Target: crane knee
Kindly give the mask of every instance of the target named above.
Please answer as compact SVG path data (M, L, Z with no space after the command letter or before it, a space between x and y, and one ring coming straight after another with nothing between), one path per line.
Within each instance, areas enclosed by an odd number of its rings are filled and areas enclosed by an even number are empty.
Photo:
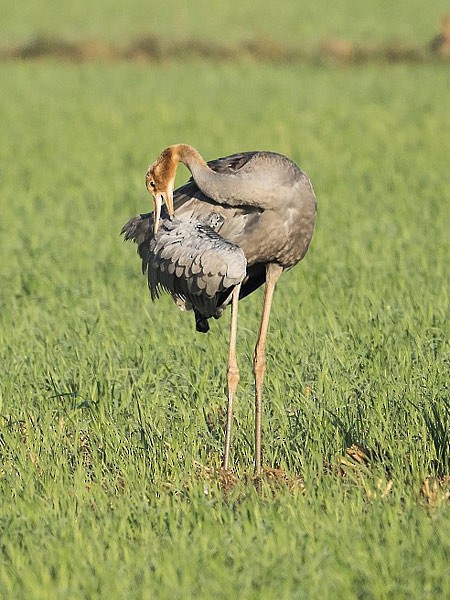
M229 366L227 372L227 376L228 390L234 392L236 389L240 379L240 374L239 369L235 366Z
M256 349L253 356L253 367L255 376L258 375L263 377L266 371L266 363L265 354L261 352L258 352L258 349Z

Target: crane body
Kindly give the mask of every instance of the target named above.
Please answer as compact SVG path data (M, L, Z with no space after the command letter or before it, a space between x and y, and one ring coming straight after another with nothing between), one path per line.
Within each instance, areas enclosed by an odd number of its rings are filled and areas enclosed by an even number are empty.
M261 472L261 428L262 390L265 371L265 345L274 287L281 273L291 268L305 256L312 237L316 215L316 197L307 175L289 158L273 152L244 152L206 162L195 149L187 145L179 144L167 148L147 170L146 183L155 200L155 211L132 218L122 229L125 239L136 241L143 271L147 272L151 298L156 299L162 290L168 292L182 310L194 310L197 331L206 333L209 329L208 320L212 317L219 318L228 304L232 305L230 344L227 375L228 385L228 406L224 466L228 470L230 453L233 400L239 379L236 357L236 345L238 301L266 283L263 312L254 357L256 401L255 408L255 472L259 476ZM178 162L183 162L193 175L188 182L173 192L173 186Z

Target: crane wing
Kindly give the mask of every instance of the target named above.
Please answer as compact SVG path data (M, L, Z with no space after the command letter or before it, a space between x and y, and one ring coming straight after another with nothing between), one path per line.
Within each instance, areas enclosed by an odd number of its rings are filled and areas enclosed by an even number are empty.
M246 272L246 261L243 251L237 246L225 240L208 225L195 221L174 221L164 221L155 238L150 241L148 256L148 282L152 299L156 299L162 290L168 292L176 299L186 300L206 317L213 316L217 308L217 295L235 286L244 279Z
M142 259L143 272L148 271L148 283L152 299L157 299L163 291L169 293L174 299L186 301L207 318L215 315L218 307L219 297L223 300L224 294L245 279L247 263L242 248L224 239L210 225L195 220L183 221L176 219L172 221L166 220L162 222L155 237L146 214L129 221L122 229L126 239L134 239L138 245L138 251Z

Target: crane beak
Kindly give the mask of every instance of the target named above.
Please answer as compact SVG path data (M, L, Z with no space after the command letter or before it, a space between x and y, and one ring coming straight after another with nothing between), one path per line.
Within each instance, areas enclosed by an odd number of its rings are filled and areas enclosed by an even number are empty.
M157 194L154 198L154 234L155 236L158 230L161 213L161 209L163 201L163 197L161 194Z
M159 222L161 217L161 212L162 204L165 203L168 211L170 220L174 218L173 192L169 189L166 193L162 194L156 194L154 197L154 235L156 235L159 226Z
M173 191L172 187L169 187L166 193L164 198L168 213L171 221L173 219L175 215L174 210L173 195Z

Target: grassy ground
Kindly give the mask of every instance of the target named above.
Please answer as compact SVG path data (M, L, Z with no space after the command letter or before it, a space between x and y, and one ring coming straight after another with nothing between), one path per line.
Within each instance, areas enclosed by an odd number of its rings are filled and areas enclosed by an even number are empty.
M2 18L0 24L0 38L2 42L23 41L40 33L60 36L74 40L87 37L98 37L116 42L127 41L132 37L150 32L165 36L169 40L189 37L233 43L254 37L269 38L282 43L315 42L322 37L337 36L360 42L393 39L421 43L428 40L438 29L441 16L448 11L448 1L434 0L425 7L421 0L409 0L405 2L393 2L386 0L369 3L356 0L345 0L338 3L327 0L315 3L292 0L283 1L283 11L274 3L255 0L221 2L217 0L196 0L188 4L175 0L153 0L150 6L145 0L131 0L126 7L117 0L104 0L94 3L85 0L62 2L55 0L35 0L31 3L16 3L0 0Z
M327 69L200 63L164 66L21 64L1 66L0 196L2 205L0 224L0 499L0 595L9 598L153 598L276 598L432 598L449 596L450 525L448 499L449 346L448 261L449 138L448 71L443 66ZM280 280L270 331L264 430L264 464L286 472L268 471L259 494L252 484L252 381L250 361L262 299L260 293L242 303L238 346L242 377L238 395L233 458L237 480L224 481L217 473L223 444L223 418L228 315L213 324L209 336L195 335L192 316L179 313L167 297L151 306L134 248L121 243L117 233L125 219L151 206L142 181L147 166L163 147L177 141L192 143L208 158L244 149L273 149L290 155L311 175L320 204L317 232L305 262Z

